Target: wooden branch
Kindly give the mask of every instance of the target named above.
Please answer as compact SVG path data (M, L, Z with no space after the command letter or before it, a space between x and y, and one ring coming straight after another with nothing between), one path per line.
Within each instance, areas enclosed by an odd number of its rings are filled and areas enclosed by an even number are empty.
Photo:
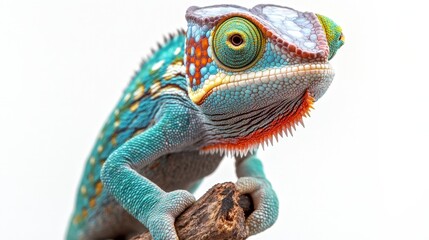
M229 182L215 185L209 190L190 207L186 210L176 219L175 226L180 240L203 240L210 239L214 240L219 239L246 239L248 236L245 226L245 220L254 209L250 196L244 195L240 196L233 183ZM151 240L152 238L149 233L144 233L129 239L132 240Z

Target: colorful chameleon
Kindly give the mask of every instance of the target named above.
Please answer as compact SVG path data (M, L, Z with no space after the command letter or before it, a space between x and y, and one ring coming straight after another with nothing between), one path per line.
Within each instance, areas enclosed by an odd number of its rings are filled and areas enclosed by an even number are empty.
M204 178L215 170L226 153L235 156L238 180L236 184L239 192L251 194L256 209L246 221L246 227L250 235L257 234L273 225L278 215L278 199L264 173L261 162L256 155L257 148L274 137L291 132L328 88L335 74L329 62L345 41L341 28L327 17L309 12L300 12L290 8L271 5L257 5L251 9L230 5L220 5L201 8L191 6L186 13L188 28L173 35L144 63L132 79L119 102L107 120L88 159L80 185L75 208L66 239L97 239L126 237L148 229L155 239L178 239L174 226L175 218L196 200L192 194Z

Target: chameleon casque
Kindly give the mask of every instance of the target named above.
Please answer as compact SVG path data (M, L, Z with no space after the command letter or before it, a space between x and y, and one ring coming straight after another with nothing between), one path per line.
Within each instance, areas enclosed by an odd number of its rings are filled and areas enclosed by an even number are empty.
M291 134L293 129L308 113L314 102L324 94L335 75L329 61L345 41L341 28L327 17L309 12L301 12L290 8L272 5L257 5L251 9L230 5L219 5L200 8L191 6L186 13L188 28L169 37L149 59L143 63L125 90L122 97L105 124L88 159L78 191L76 204L67 235L67 239L100 239L124 237L143 231L146 227L155 239L177 239L174 224L175 218L196 200L192 194L204 177L212 173L227 153L236 158L237 187L240 192L250 194L256 209L245 222L250 235L261 232L273 225L278 215L278 199L263 171L262 163L256 155L256 149L278 135Z

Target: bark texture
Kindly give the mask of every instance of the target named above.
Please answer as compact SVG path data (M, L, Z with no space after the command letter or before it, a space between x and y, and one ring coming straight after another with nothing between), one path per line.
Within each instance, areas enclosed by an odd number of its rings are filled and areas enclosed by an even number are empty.
M176 219L175 226L180 240L201 240L210 239L214 240L221 239L246 239L248 236L245 226L245 220L254 209L250 196L246 195L239 195L234 184L230 182L225 183L216 184L191 206L186 210ZM151 235L147 232L131 238L130 240L152 240Z

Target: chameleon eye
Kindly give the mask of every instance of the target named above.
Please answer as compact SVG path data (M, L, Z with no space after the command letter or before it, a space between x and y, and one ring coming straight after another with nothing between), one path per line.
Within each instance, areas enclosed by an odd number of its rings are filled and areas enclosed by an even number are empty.
M241 71L252 66L261 55L265 42L262 34L258 27L256 27L253 23L246 19L241 17L233 17L219 24L213 36L213 48L216 59L223 67L231 71Z

